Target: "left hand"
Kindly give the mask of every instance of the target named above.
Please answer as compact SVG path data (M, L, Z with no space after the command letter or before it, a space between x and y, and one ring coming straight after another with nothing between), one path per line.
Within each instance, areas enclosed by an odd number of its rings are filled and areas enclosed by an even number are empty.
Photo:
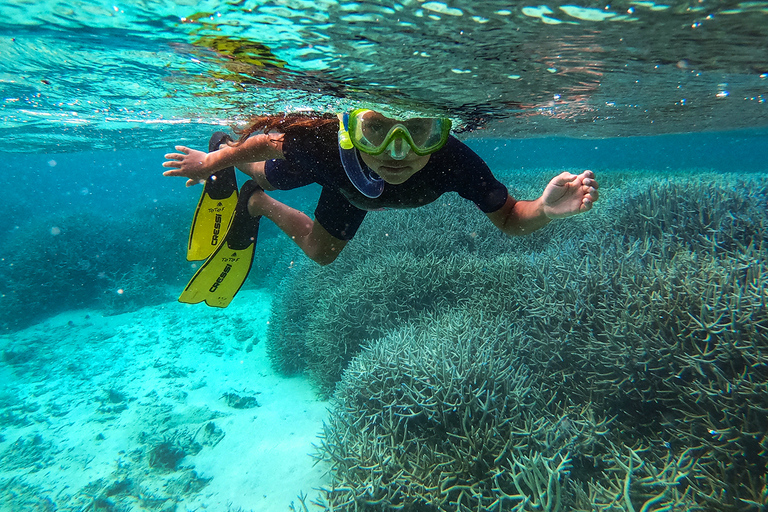
M162 165L167 168L173 169L163 172L163 176L177 176L189 178L185 185L189 187L199 183L204 184L206 179L216 172L219 169L211 169L207 162L208 154L202 151L196 150L183 146L174 146L178 153L170 153L165 155L166 161Z
M542 195L543 206L545 215L551 219L564 218L588 211L592 208L594 202L598 200L598 184L592 171L587 170L577 176L568 172L564 172L552 179L546 187Z

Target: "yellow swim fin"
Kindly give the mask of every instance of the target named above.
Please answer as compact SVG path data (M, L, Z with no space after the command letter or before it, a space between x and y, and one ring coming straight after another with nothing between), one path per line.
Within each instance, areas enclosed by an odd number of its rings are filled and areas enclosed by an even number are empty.
M203 260L209 257L218 246L229 226L233 217L238 197L236 175L234 167L229 167L217 172L207 179L196 209L190 229L187 252L187 260L192 261ZM221 144L230 140L229 136L222 132L215 132L209 142L209 152L216 151Z
M242 286L250 270L253 261L258 232L260 217L253 217L248 213L247 206L250 195L260 187L252 180L248 180L242 187L229 229L219 245L213 253L194 275L179 298L180 302L192 304L203 302L210 306L223 308L227 307Z

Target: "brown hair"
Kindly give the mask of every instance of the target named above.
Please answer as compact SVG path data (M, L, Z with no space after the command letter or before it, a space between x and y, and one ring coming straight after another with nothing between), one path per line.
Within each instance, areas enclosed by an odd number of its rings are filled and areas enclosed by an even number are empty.
M235 128L235 133L240 135L239 143L241 143L254 133L259 132L267 134L274 131L286 134L291 130L297 128L318 128L338 123L338 118L332 114L306 114L292 113L283 115L259 116L252 118L249 126L241 130Z

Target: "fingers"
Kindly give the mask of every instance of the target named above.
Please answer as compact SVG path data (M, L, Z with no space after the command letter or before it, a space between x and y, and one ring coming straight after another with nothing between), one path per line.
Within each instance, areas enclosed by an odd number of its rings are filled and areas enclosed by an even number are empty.
M167 161L162 164L162 166L167 168L171 168L171 170L164 171L163 174L165 176L178 176L183 175L181 170L182 162L172 161Z
M584 185L583 192L584 196L582 199L582 204L580 208L582 212L590 210L599 197L599 193L595 187L597 186L597 183L592 180L595 186L587 186L586 180L584 181L585 187Z
M590 170L585 170L580 176L582 179L582 190L585 196L584 199L584 204L591 206L591 204L598 200L599 196L598 190L599 186L598 182L596 181L594 173Z
M193 150L184 146L175 146L175 149L184 154L176 153L170 153L163 155L166 160L178 161L183 160Z
M180 169L183 164L182 160L184 155L174 153L164 155L167 161L162 163L162 166L166 168ZM165 176L175 176L177 171L166 171L162 174Z
M164 154L164 158L168 160L179 161L184 159L187 155L187 154L172 153Z
M187 177L184 171L177 169L173 169L171 170L165 171L161 174L164 176L171 177ZM188 182L187 186L190 186L199 182L191 179L190 178L190 181L194 182L190 184Z
M552 183L557 186L565 186L574 181L578 176L566 171L564 171L552 179Z
M595 178L594 173L590 170L586 170L578 176L581 180L583 197L582 200L582 204L580 207L580 211L584 212L590 210L595 202L599 199L599 194L598 189L599 185Z
M594 173L590 169L580 174L576 175L566 171L561 173L552 180L553 184L563 187L565 186L582 187L581 189L584 194L590 194L594 192L596 194L591 198L593 202L597 199L596 191L599 187L598 183L594 178Z
M188 155L191 150L190 148L183 146L175 146L175 149L183 153L169 153L164 155L164 157L167 161L162 163L162 166L168 168L172 168L173 170L163 172L163 176L180 176L181 171L180 170L184 162L183 161Z
M586 170L577 176L577 177L581 183L588 186L592 186L597 188L597 182L594 173L590 170Z

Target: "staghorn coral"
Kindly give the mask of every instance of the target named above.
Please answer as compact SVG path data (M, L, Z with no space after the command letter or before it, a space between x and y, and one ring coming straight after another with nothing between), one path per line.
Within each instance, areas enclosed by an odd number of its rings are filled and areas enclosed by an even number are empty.
M629 512L648 512L652 510L681 510L690 511L703 510L702 506L695 503L690 496L692 488L686 485L681 485L693 471L696 463L689 449L678 457L669 456L655 466L641 457L642 450L626 449L626 460L621 450L612 445L605 473L608 477L606 487L600 482L589 482L589 510L600 512L624 511Z
M768 226L765 219L766 195L768 191L763 180L752 178L740 178L724 179L719 176L702 175L697 178L654 181L646 185L638 185L633 192L614 204L618 208L610 208L610 214L615 216L615 229L629 239L646 238L666 239L680 246L693 250L716 250L720 252L735 251L753 242L766 241Z
M565 443L547 447L545 454L534 438L544 419L537 414L543 400L531 378L529 370L513 355L514 344L502 334L476 324L477 318L455 316L404 328L374 343L352 361L334 396L336 404L322 439L320 457L331 463L335 486L326 490L326 507L340 511L352 508L426 510L561 510L570 466L569 455L562 450Z
M540 238L491 243L488 238L476 251L460 248L453 254L439 242L418 257L404 244L394 253L381 238L362 240L364 259L329 268L301 270L301 294L285 294L301 322L283 321L279 335L295 340L294 356L324 394L329 394L347 367L351 373L361 349L382 344L407 345L397 337L408 336L425 344L430 330L447 329L456 318L473 318L460 335L444 337L446 345L472 339L481 344L495 336L514 347L514 361L526 370L537 399L532 402L532 419L509 421L528 434L524 466L540 458L569 462L568 478L561 481L573 510L672 510L760 511L766 504L768 405L768 252L765 177L652 181L625 180L627 193L615 193L591 214L591 229L570 220L548 226ZM401 503L447 510L463 510L470 495L476 508L490 506L501 495L472 482L460 504L455 496L440 502L440 486L420 484L410 465L398 478L381 479L371 468L387 459L379 437L358 437L357 426L387 421L384 404L378 409L359 405L343 411L344 422L330 422L325 434L328 453L339 453L335 488L330 489L326 505L338 509L383 507L382 503ZM470 451L441 451L447 459L432 458L433 468L458 467ZM419 489L422 501L407 501L402 489ZM447 232L455 228L456 219L439 217ZM382 372L367 350L359 358ZM370 469L368 475L346 469L354 464ZM460 478L474 482L469 465ZM370 383L356 383L361 397ZM520 468L510 463L504 474L511 474ZM360 381L379 377L358 373ZM395 390L401 383L393 376L390 384ZM503 488L510 497L521 491ZM346 375L337 393L348 386Z

